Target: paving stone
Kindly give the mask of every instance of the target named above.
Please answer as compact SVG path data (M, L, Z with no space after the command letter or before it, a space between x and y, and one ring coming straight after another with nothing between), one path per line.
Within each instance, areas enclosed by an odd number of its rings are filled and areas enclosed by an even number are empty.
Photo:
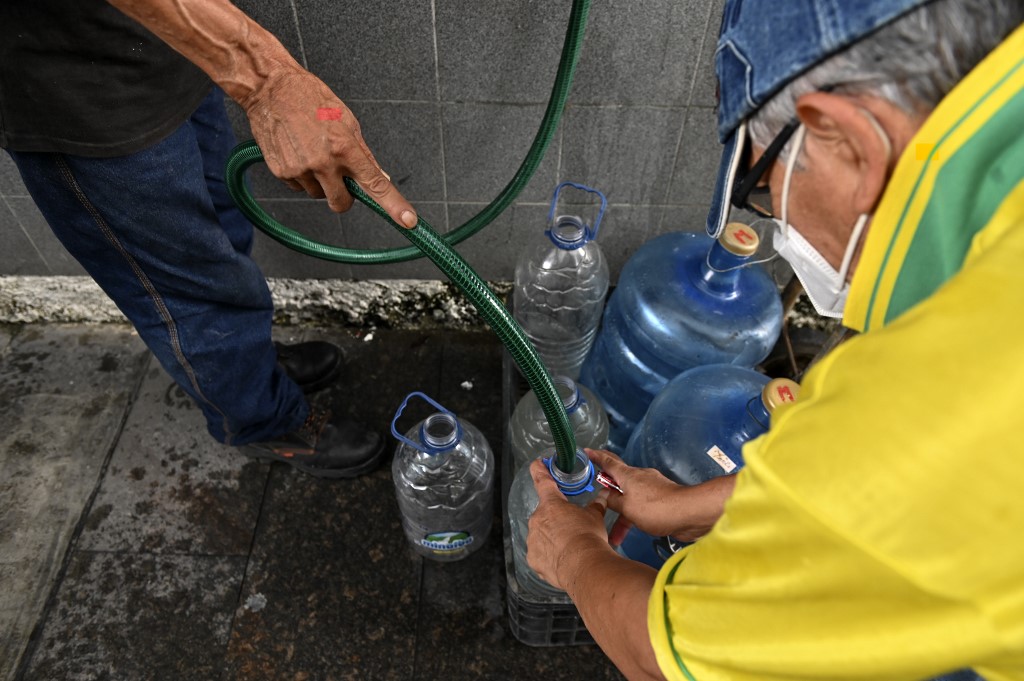
M474 679L586 679L590 681L623 679L615 667L596 646L531 647L519 642L510 632L505 601L505 568L500 533L496 533L484 548L463 561L447 564L425 562L420 607L420 624L417 636L417 667L415 679L425 681L440 679L455 681Z
M245 458L234 448L222 446L208 435L202 414L194 403L155 362L148 373L110 462L110 466L87 520L80 542L81 550L244 556L249 552L269 465Z
M97 484L148 355L138 338L124 326L74 327L54 326L32 326L16 334L0 358L0 465L0 560L4 588L0 594L0 678L6 678L18 661L58 573L69 541L84 509Z
M241 601L261 593L268 603L258 613L239 608L228 652L228 679L330 678L335 679L409 679L412 673L421 560L409 551L402 530L389 467L395 441L388 435L385 462L376 472L353 480L322 481L274 464ZM379 330L358 337L323 330L304 335L340 343L346 353L346 368L336 384L315 397L317 403L349 414L385 433L399 402L413 389L436 394L441 365L442 340L439 335Z
M120 680L213 679L220 677L224 651L245 567L245 558L198 556L161 556L114 553L76 552L23 681L116 679Z
M280 464L237 464L237 454L208 440L199 412L156 366L146 372L73 556L44 620L20 681L60 679L379 679L562 678L619 679L616 671L596 647L533 649L516 642L507 625L500 511L496 502L493 535L475 555L454 565L426 561L411 552L402 531L389 465L395 442L388 437L386 462L376 472L353 480L321 481ZM321 338L341 345L347 365L336 383L312 400L386 430L399 401L411 390L422 390L483 430L498 457L502 448L501 347L491 333L280 327L274 337L287 343ZM73 326L64 343L50 344L51 334L17 332L0 368L0 400L31 380L58 400L72 381L96 391L95 363L122 366L96 349L87 335L83 341L95 358L74 368L55 356L78 348ZM35 589L25 576L37 562L19 557L16 562L0 562L0 579L17 593ZM41 363L61 367L63 376L47 376L37 370ZM11 606L0 603L0 623L10 618ZM409 425L430 410L408 412ZM43 404L27 404L26 411L45 413Z
M245 680L306 678L361 679L408 679L412 670L419 587L420 560L408 552L401 526L388 464L378 471L354 480L321 481L279 465L273 468L260 528L255 541L228 649L228 678ZM266 599L265 607L256 612L244 604L251 598Z

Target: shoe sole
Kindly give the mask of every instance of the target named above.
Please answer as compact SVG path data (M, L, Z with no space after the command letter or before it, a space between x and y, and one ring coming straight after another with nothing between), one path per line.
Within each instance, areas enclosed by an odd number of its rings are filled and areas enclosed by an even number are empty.
M244 452L248 458L283 463L299 471L314 477L325 479L346 479L359 477L375 470L380 466L386 447L383 438L380 447L371 459L358 466L341 469L325 469L304 464L295 458L266 452Z

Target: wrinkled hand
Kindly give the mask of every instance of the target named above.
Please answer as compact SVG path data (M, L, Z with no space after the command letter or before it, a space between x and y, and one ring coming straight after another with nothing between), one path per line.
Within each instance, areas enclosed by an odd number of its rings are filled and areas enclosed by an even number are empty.
M343 176L351 177L399 224L408 228L415 227L417 219L415 211L382 170L363 139L358 121L344 103L319 79L305 70L280 68L276 71L254 92L240 102L249 118L254 138L260 147L270 171L296 191L304 191L314 198L326 198L331 210L344 212L352 206L354 200L344 185Z
M624 490L624 494L613 492L608 498L608 507L622 515L610 532L614 544L620 541L626 530L633 525L652 536L671 536L682 541L694 541L708 532L722 513L722 508L733 487L732 476L727 479L717 478L701 485L689 487L676 484L655 469L630 467L614 454L608 451L586 449L586 453L597 466L612 476Z
M585 508L578 507L567 501L541 460L537 459L530 464L530 472L539 497L539 503L529 522L527 549L527 561L542 579L557 588L569 591L578 571L595 552L615 554L608 544L603 520L607 494L602 492L596 501Z

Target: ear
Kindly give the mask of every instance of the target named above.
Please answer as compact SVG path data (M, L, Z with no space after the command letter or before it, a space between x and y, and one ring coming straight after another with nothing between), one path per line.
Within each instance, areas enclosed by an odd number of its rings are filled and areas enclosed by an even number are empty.
M891 149L883 130L877 128L871 114L863 106L849 98L831 93L813 92L799 97L796 107L797 116L807 129L808 139L804 144L819 144L829 153L829 162L832 166L831 171L852 187L852 209L859 214L872 212L880 199L888 178Z

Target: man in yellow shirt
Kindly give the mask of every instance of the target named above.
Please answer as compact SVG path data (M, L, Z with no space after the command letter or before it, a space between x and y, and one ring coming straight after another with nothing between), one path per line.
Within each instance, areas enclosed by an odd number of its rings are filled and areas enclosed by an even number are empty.
M1017 0L898 0L767 2L726 0L716 63L720 89L719 130L726 147L708 227L712 235L723 229L730 204L780 218L774 246L796 271L817 310L863 333L834 351L805 377L799 403L777 409L770 432L745 447L746 468L730 482L679 490L652 471L629 468L607 453L591 453L625 490L604 500L646 531L690 538L712 528L699 542L675 555L658 573L612 552L601 524L602 503L580 510L564 500L542 466L531 468L541 501L530 523L528 559L541 576L570 594L598 643L628 677L724 681L840 679L886 681L925 679L969 666L989 681L1024 680L1024 447L1020 433L1024 408L1024 4Z

